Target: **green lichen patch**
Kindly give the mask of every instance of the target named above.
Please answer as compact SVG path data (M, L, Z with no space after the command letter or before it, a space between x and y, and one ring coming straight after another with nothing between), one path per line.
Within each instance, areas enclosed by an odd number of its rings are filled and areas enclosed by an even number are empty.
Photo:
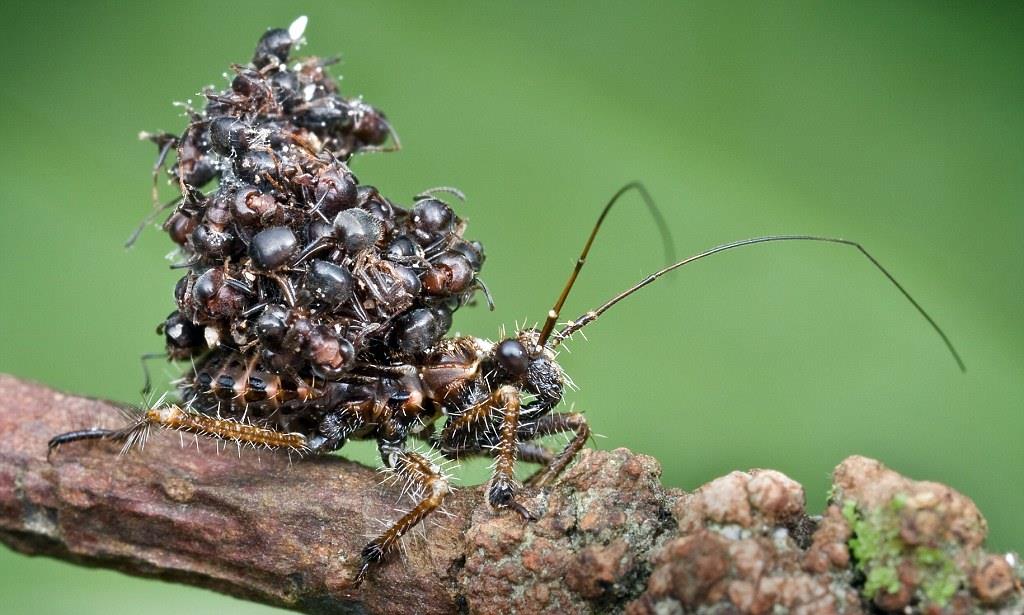
M931 605L942 607L966 584L966 576L951 556L959 546L951 543L934 546L910 545L901 536L901 520L907 509L907 498L899 493L885 505L869 510L862 510L854 500L844 500L842 508L843 515L853 534L847 543L856 566L866 576L862 594L870 600L880 596L880 591L894 596L906 587L909 599L924 606Z

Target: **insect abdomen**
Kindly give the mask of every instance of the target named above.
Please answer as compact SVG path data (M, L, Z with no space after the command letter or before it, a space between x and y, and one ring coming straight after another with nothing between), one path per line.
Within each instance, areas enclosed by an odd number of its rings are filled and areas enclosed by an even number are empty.
M258 357L244 355L234 350L218 349L208 355L195 366L193 373L186 377L181 387L184 400L201 412L226 414L230 415L248 412L250 416L269 416L290 402L310 400L324 395L324 386L317 387L302 380L277 374L263 368Z

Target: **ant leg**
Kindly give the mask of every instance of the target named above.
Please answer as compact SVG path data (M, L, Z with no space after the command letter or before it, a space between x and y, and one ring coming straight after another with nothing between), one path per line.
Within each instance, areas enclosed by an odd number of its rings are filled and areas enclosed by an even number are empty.
M542 469L527 480L528 485L536 487L543 487L549 484L560 475L583 447L590 435L590 428L584 416L579 412L549 414L538 419L530 439L571 431L575 431L575 436L556 457L548 463L547 467Z
M383 533L364 547L360 553L361 561L355 577L352 582L354 587L361 584L370 566L381 560L402 536L442 504L445 495L450 491L448 481L438 466L422 455L411 451L399 450L391 452L384 461L393 471L421 489L424 495L414 508L403 516Z
M149 395L152 389L152 383L151 376L148 365L148 361L159 358L167 358L168 356L167 352L160 353L148 353L141 355L140 360L144 377L144 383L141 392L143 396Z

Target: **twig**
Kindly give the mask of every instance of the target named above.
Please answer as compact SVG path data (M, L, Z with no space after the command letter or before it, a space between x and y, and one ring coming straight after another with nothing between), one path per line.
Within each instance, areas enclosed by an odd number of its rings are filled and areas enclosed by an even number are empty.
M55 434L72 429L119 426L117 405L63 394L0 374L0 540L18 551L208 588L245 599L309 613L598 612L658 613L692 611L704 606L716 612L769 612L778 608L807 613L862 613L874 608L896 611L924 606L932 567L946 574L948 612L997 607L1008 613L1024 610L1020 578L1012 557L982 552L985 522L969 499L944 486L907 479L871 460L853 456L836 469L835 501L819 522L806 516L801 485L774 471L735 472L688 494L662 488L655 460L625 451L583 451L577 464L547 493L525 491L523 502L541 518L531 523L486 507L479 487L460 490L446 498L446 514L436 514L354 590L349 583L360 549L407 501L398 502L398 487L381 487L377 472L335 456L299 460L268 452L216 450L214 441L180 441L177 433L155 433L144 449L119 457L117 443L99 441L70 444L47 460L46 442ZM898 542L888 561L858 561L848 545L855 524L881 523L891 516ZM931 543L941 545L951 565L905 568ZM901 577L869 592L863 580L873 567L897 568Z

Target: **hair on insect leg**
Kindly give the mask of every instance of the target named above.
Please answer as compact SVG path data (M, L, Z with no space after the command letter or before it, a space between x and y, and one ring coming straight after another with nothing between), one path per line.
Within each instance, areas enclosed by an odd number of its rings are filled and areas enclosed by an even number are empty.
M398 450L389 454L391 465L401 467L419 482L424 494L418 503L385 531L366 545L361 552L359 565L352 580L352 585L359 585L365 577L370 565L381 560L393 548L396 541L404 535L430 513L440 507L445 495L450 491L448 484L437 468L421 455L412 451Z

